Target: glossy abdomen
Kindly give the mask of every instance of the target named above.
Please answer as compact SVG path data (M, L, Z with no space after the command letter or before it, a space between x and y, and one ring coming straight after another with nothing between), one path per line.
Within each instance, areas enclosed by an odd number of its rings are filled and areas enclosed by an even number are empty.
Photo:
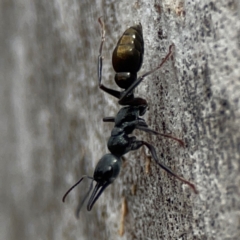
M138 24L127 29L123 34L119 40L113 52L112 58L112 62L114 70L118 73L122 72L137 73L140 69L142 64L144 51L144 45L142 32L142 28L141 24Z

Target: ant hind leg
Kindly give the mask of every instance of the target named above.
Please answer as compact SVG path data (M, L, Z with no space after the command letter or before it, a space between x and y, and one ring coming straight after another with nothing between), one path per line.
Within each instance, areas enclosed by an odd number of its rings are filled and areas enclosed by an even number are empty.
M124 92L119 100L119 103L124 102L124 99L131 93L132 93L135 88L143 81L145 77L151 74L161 68L164 63L168 60L173 53L173 49L174 45L172 45L174 44L170 45L168 54L165 57L159 65L155 68L149 71L142 75L137 79L136 79L130 87L124 91Z
M103 45L105 41L105 27L104 23L102 19L102 17L98 18L98 20L101 27L101 43L99 48L98 63L98 76L99 88L105 92L119 99L121 95L120 92L106 87L101 83L102 81L102 68L103 58L102 53Z

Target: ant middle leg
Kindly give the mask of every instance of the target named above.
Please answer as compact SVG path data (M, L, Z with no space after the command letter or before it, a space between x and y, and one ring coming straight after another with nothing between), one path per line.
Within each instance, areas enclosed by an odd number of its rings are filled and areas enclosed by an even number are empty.
M115 122L115 117L105 117L101 120L103 120L103 122Z
M167 134L160 133L154 130L144 126L137 125L136 128L137 129L150 133L155 135L159 135L163 137L169 138L176 141L183 147L185 146L184 142L180 139L179 139Z

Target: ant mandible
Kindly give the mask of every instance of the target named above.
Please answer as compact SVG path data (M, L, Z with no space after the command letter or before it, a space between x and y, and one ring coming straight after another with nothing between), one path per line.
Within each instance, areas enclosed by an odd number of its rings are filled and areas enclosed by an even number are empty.
M134 26L129 27L123 34L119 40L113 52L112 59L113 67L116 73L115 76L115 81L118 86L124 90L121 92L105 87L102 83L102 63L103 59L102 52L103 46L105 39L105 30L104 23L100 17L98 20L101 26L101 42L99 50L98 63L98 74L99 88L105 92L117 98L120 105L124 105L117 114L116 117L107 117L103 118L103 122L114 122L115 124L108 142L108 148L110 152L104 155L99 161L94 172L93 177L85 175L65 193L62 200L64 201L69 192L79 184L84 178L88 178L92 180L88 191L78 207L76 214L78 218L82 206L92 190L93 186L93 181L97 181L95 187L88 201L87 210L90 211L95 203L102 193L117 177L120 171L122 163L122 156L131 151L136 150L145 145L149 150L156 163L167 172L192 188L195 193L198 193L195 185L179 176L158 159L154 146L142 140L137 140L136 136L130 137L127 135L131 134L136 129L138 129L152 134L159 135L178 141L180 145L184 146L183 141L172 136L160 133L149 128L144 119L140 117L144 115L147 109L147 102L144 98L134 97L134 90L143 80L147 76L159 69L169 58L172 54L173 45L170 45L169 52L160 64L160 65L137 78L137 72L141 69L144 51L144 45L142 31L142 27L140 23Z

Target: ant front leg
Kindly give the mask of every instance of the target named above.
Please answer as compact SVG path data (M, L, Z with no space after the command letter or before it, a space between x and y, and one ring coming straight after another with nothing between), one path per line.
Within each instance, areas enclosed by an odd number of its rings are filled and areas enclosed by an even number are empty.
M168 54L166 56L159 65L155 68L147 72L134 81L132 85L127 89L124 91L119 100L119 104L123 105L123 103L124 105L129 94L131 94L138 85L143 81L145 77L153 73L162 67L163 64L169 59L173 52L172 49L173 51L174 44L170 45ZM146 100L142 99L140 100L144 100L146 103ZM134 104L128 104L131 105L136 105ZM136 97L135 99L137 99ZM138 101L140 101L139 99Z
M168 173L182 182L188 185L193 190L195 194L198 194L198 192L194 184L179 176L163 163L158 159L155 148L150 144L144 141L143 141L136 140L131 143L131 150L136 150L140 148L141 146L145 145L149 150L150 151L153 158L158 165Z
M101 16L98 20L99 23L101 27L101 42L99 50L98 61L98 76L99 88L105 92L119 99L121 97L121 93L120 92L106 87L101 83L102 79L102 68L103 58L102 53L103 45L105 41L105 26Z

